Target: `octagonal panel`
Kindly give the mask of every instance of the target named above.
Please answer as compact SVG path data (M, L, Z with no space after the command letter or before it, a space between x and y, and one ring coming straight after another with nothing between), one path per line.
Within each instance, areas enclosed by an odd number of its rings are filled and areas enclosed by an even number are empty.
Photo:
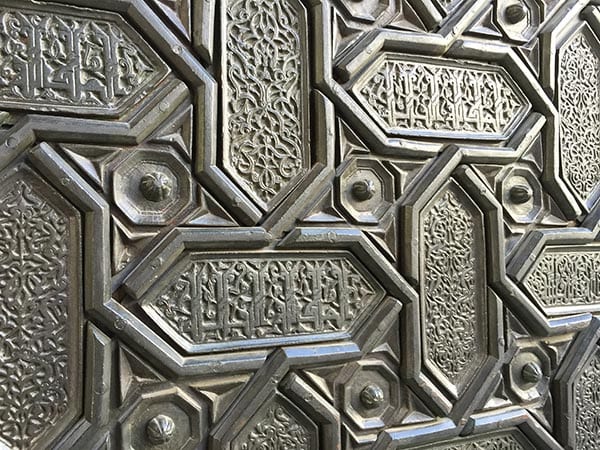
M529 101L503 68L479 63L405 55L393 53L384 53L369 66L353 85L352 90L359 102L387 134L396 135L423 136L444 138L485 139L502 139L508 137L515 126L524 118L531 106Z
M189 171L186 165L172 149L163 149L143 148L135 152L116 168L113 177L113 193L116 204L133 223L144 225L159 225L166 224L190 204L192 197L192 184Z
M81 412L81 341L82 325L79 321L81 298L81 253L79 239L81 229L79 213L53 188L24 165L15 170L5 172L0 178L3 187L0 196L0 344L0 441L12 448L46 448Z
M377 160L362 158L354 158L349 161L338 178L340 202L343 209L355 220L359 223L368 224L377 224L379 220L390 207L395 198L395 183L393 175Z
M460 393L469 382L474 371L487 354L486 306L483 300L486 296L486 272L483 217L481 211L456 182L450 181L426 207L421 214L421 285L420 283L423 327L423 347L427 365L447 381L454 392Z
M269 209L291 190L310 166L308 82L308 45L306 12L299 0L276 0L269 2L248 2L244 0L228 0L222 2L223 49L221 63L223 89L222 106L224 127L223 164L229 174L258 205L265 209Z
M340 370L339 376L335 379L335 383L341 392L341 403L347 416L361 429L368 429L381 428L388 424L392 416L405 408L405 399L401 396L399 379L392 369L384 361L373 358L352 363Z
M191 252L180 260L163 280L144 297L141 303L144 310L171 338L188 351L196 352L241 347L249 347L332 339L345 336L384 296L384 289L351 254L343 252L318 254L268 253L220 253L208 254Z
M117 115L130 105L134 104L147 95L154 86L169 73L168 67L123 18L116 14L40 2L24 2L18 1L5 1L0 9L0 39L3 43L0 53L0 105L5 108L14 108L38 111L52 111L109 116Z
M141 450L151 448L157 450L188 450L197 449L205 438L207 430L208 414L208 407L197 400L188 393L176 387L171 387L160 390L145 392L139 396L133 406L126 411L120 421L122 447L131 450Z
M562 176L577 197L589 209L598 199L600 179L600 43L589 27L583 24L559 50L557 99L560 116L560 167Z

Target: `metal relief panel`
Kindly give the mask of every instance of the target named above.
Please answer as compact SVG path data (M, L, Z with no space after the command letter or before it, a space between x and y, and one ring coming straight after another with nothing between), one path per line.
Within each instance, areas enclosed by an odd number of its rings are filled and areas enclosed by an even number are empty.
M600 406L599 390L600 372L600 350L596 350L585 364L581 373L575 385L575 424L576 448L585 450L596 448L600 443L600 428L596 419Z
M372 278L350 254L323 253L319 255L304 254L207 254L191 253L174 267L175 279L169 275L165 285L159 284L157 291L149 294L142 302L143 309L188 351L197 351L245 346L269 345L272 340L282 343L327 339L328 335L343 334L383 297L384 291L377 281Z
M2 177L3 192L0 196L0 232L3 238L0 247L0 330L1 339L0 380L3 387L0 393L1 441L14 448L42 447L81 413L81 343L80 304L81 290L79 234L80 226L78 211L61 198L57 192L29 169L23 166L11 175Z
M222 80L224 88L223 111L225 124L223 161L230 174L255 201L264 208L269 208L292 188L298 177L306 171L310 161L310 151L308 145L308 50L306 14L304 6L296 0L277 0L273 2L248 2L244 0L231 0L223 3L224 29L223 39Z
M79 0L0 0L0 448L53 448L259 450L510 449L597 448L600 309L598 106L600 8L596 1L476 0Z
M36 5L26 1L26 5L18 3L11 7L3 5L0 10L0 35L2 39L0 54L1 78L0 101L3 106L31 110L68 112L82 114L113 115L123 110L125 105L139 100L167 74L168 70L153 50L140 41L135 31L117 15L102 12L97 18L90 18L89 11L56 5L44 4Z
M467 65L454 61L446 61L385 53L354 85L354 92L361 103L388 133L420 136L495 139L506 137L510 128L528 111L530 104L502 68L471 63Z
M595 247L579 246L571 246L567 247L547 247L532 270L524 280L524 286L539 303L551 314L553 309L560 311L560 307L583 307L587 309L596 308L600 300L600 251Z
M266 448L277 448L286 447L301 450L307 450L318 448L318 427L307 416L283 396L277 394L267 402L247 424L232 443L231 450L256 450Z
M598 146L595 142L600 142L600 92L599 88L600 74L600 43L588 26L583 26L560 48L558 106L561 117L560 140L561 167L565 178L580 199L586 206L591 207L597 198L597 190L600 177Z
M423 305L425 349L429 363L447 379L455 392L461 392L470 380L473 370L485 355L487 347L486 328L483 324L487 313L483 299L486 295L485 251L484 247L482 213L454 181L439 190L439 194L431 201L422 214L422 274L421 293Z

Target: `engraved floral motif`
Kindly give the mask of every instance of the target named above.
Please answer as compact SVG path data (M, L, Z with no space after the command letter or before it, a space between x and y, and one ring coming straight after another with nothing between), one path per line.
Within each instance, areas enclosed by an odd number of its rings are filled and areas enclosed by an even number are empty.
M600 251L588 251L583 248L566 251L547 251L524 280L525 288L545 307L561 306L570 306L600 304Z
M66 414L73 399L69 385L73 361L69 360L69 347L74 331L68 325L68 305L77 299L72 297L73 287L73 267L69 262L72 252L69 246L73 232L71 219L44 197L38 189L33 190L26 178L19 178L4 186L0 199L0 293L0 440L15 448L29 448L37 441Z
M306 26L302 6L295 0L228 0L226 11L226 57L224 70L225 112L228 142L224 151L226 164L236 179L258 202L267 207L278 195L291 188L296 177L304 172L307 166L309 154L304 136L308 126L306 122L307 99L306 90Z
M368 305L382 297L382 291L375 281L368 281L348 259L333 256L329 258L294 257L266 258L252 257L241 259L224 256L223 258L211 258L192 261L181 270L181 276L168 286L155 298L143 305L146 310L155 314L187 341L194 344L217 343L238 340L317 334L346 331Z
M508 75L496 67L469 66L465 64L457 65L453 63L422 58L412 61L409 56L385 55L376 65L374 71L361 78L355 88L358 98L375 116L389 132L421 135L425 132L439 136L464 135L468 137L502 137L529 107L527 100L516 92L517 87L508 81Z
M564 177L584 202L594 193L600 181L600 58L585 33L580 30L560 52L559 71L558 107L560 114L560 146L561 166Z
M260 420L244 438L242 445L234 445L234 450L277 450L281 449L292 450L310 450L314 448L311 444L311 437L305 428L301 425L282 407L277 404L266 409L264 419Z
M478 216L479 212L474 205L468 205L459 199L464 195L457 185L450 184L426 211L423 221L423 258L422 267L424 279L421 287L425 321L424 337L428 358L454 386L464 383L465 374L485 349L485 338L479 331L478 326L485 318L485 312L480 305L485 297L484 283L485 277L485 263L474 247L483 241L482 232L483 224Z
M575 387L575 424L576 446L577 450L596 450L600 445L600 424L599 420L600 414L600 350L596 350L587 363L579 378Z
M86 18L64 12L56 13L40 6L35 10L0 7L0 102L21 106L26 105L31 109L46 107L77 112L87 109L96 113L110 112L138 93L156 78L162 76L156 62L146 55L117 24L106 20ZM77 9L60 7L61 10L78 11Z

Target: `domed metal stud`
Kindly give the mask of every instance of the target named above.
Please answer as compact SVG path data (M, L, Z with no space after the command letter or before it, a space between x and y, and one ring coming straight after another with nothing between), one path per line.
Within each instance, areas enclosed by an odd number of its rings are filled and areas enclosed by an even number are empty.
M169 176L160 172L152 172L146 174L141 178L139 187L142 194L148 201L159 202L166 200L171 196L173 189L173 182Z
M538 383L542 379L543 373L541 368L538 363L534 362L529 362L522 367L521 374L522 378L525 382L530 383Z
M374 181L366 179L354 182L351 189L352 195L357 201L365 201L371 199L374 195L376 191Z
M512 4L507 7L504 12L505 17L507 21L511 24L516 24L523 20L527 15L527 10L525 6L519 3L515 4Z
M154 445L167 443L173 436L175 431L175 424L171 417L160 414L149 420L146 426L146 434L149 441Z
M384 393L380 386L373 384L367 386L362 390L360 394L360 398L361 402L365 408L369 409L373 409L378 407L382 405L385 400Z
M511 201L516 204L521 204L525 203L531 199L533 194L532 190L529 186L525 185L515 185L510 188L509 192L509 196Z

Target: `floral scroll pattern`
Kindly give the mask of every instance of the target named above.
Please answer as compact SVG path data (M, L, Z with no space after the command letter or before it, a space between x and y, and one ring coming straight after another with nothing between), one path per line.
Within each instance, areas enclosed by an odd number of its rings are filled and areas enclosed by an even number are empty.
M600 350L596 350L588 362L579 379L575 387L575 430L577 449L586 450L592 450L597 449L600 444L600 423L598 418L600 417Z
M189 341L195 344L227 342L235 340L277 337L345 331L367 305L381 298L379 289L369 283L347 259L333 257L329 259L315 258L263 259L259 258L237 259L211 259L191 262L183 271L176 284L168 287L146 307L158 314L161 318Z
M0 100L20 105L27 104L30 108L43 107L59 109L70 108L91 108L96 113L109 112L137 94L161 74L153 61L114 23L102 20L91 20L68 14L55 14L45 11L13 10L2 6L0 10Z
M527 101L519 95L515 89L507 80L507 75L496 68L483 69L456 67L444 64L395 59L392 54L380 60L376 71L360 82L358 95L364 105L371 110L389 132L422 134L423 131L442 136L458 133L488 135L495 138L504 135L522 112L529 107Z
M65 415L70 400L70 366L76 363L70 359L69 343L73 331L68 326L68 304L76 299L70 298L74 281L68 263L72 250L68 245L73 231L69 224L71 219L45 199L29 185L26 179L20 178L9 184L0 199L0 312L0 416L2 420L0 439L16 448L27 448Z
M476 303L486 296L482 285L485 278L484 263L477 255L475 244L483 225L474 213L468 209L459 198L458 187L451 184L426 212L423 224L423 258L424 280L422 288L426 323L424 333L428 359L455 385L460 384L466 372L476 360L485 345L476 326L483 317Z
M560 152L563 175L582 200L586 203L600 183L600 60L591 43L584 33L580 31L562 51L559 64L559 80L558 105L561 118L560 125Z
M288 190L295 179L304 172L308 162L307 143L303 137L307 129L306 116L307 103L306 86L306 33L302 7L294 0L229 0L227 8L226 61L225 96L226 100L225 109L228 144L225 149L225 159L233 175L260 204L266 207L280 194Z
M276 450L280 449L295 450L310 450L313 448L310 435L305 428L300 425L284 408L278 405L267 408L265 418L255 425L245 438L241 446L234 446L235 450Z
M543 305L549 307L600 304L600 251L584 251L571 250L567 252L549 251L543 256L529 275L525 278L525 285L529 292Z

